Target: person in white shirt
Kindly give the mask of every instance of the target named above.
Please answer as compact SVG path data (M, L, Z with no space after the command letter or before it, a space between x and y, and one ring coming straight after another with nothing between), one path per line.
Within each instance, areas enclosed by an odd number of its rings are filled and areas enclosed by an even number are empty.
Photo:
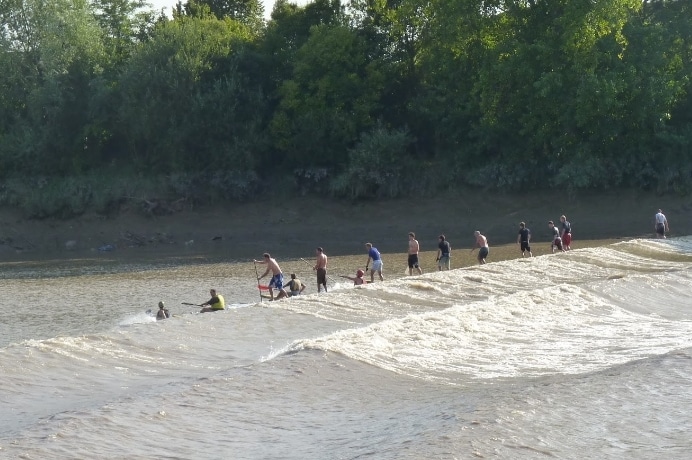
M657 238L666 238L666 232L669 232L669 228L667 219L665 215L663 214L661 209L659 209L655 216L655 232Z

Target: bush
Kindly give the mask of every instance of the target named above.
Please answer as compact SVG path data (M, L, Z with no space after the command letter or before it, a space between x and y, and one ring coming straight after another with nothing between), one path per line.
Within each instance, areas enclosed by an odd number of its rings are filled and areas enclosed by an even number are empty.
M151 213L151 203L161 204L163 208L175 211L176 207L169 204L180 202L192 204L203 204L229 200L245 200L257 192L260 182L254 171L245 172L231 171L229 172L216 172L210 175L199 173L152 176L132 175L115 175L103 173L62 178L50 177L34 177L28 180L14 178L5 180L0 190L0 204L21 209L30 218L68 218L80 215L89 211L104 214L116 212L126 203L134 203L146 213Z
M406 130L388 130L379 126L374 130L363 135L357 145L349 151L349 159L345 170L330 183L330 189L333 196L355 199L370 197L385 197L390 198L402 195L406 189L406 182L403 181L407 167L413 162L406 152L412 140Z

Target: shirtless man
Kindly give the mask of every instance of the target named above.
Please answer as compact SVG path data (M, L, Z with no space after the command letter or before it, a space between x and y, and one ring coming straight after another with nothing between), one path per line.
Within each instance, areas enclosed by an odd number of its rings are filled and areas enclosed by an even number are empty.
M271 257L269 253L263 253L263 261L254 260L255 263L267 265L267 268L263 275L258 278L258 281L263 278L271 272L273 275L268 285L269 289L270 300L275 300L273 294L274 287L280 291L276 299L277 300L288 296L283 286L283 274L276 260Z
M422 274L422 269L420 268L418 255L420 247L419 248L419 243L415 238L415 232L409 232L408 237L409 237L408 250L408 261L409 275L412 275L413 267L417 269L419 274Z
M657 238L666 238L665 233L669 231L667 219L665 215L663 214L660 208L655 216L655 232Z
M562 240L559 230L555 226L553 221L548 221L548 225L553 238L551 244L551 252L554 253L556 248L560 251L565 252Z
M485 260L489 253L489 247L487 242L487 238L478 231L474 231L475 240L475 244L471 251L472 253L476 247L480 248L477 257L479 264L486 264L486 260Z
M327 263L328 259L321 246L316 249L316 262L313 268L316 272L318 289L318 294L321 290L323 285L325 292L327 292Z

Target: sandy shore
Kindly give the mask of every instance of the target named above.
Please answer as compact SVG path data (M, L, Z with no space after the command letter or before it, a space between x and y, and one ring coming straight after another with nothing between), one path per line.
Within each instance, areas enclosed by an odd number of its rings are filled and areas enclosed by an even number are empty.
M658 207L663 208L669 220L672 236L692 235L691 205L686 197L658 197L648 193L629 191L592 194L561 198L559 192L516 194L451 193L434 198L352 203L312 198L288 199L285 203L275 200L189 210L164 216L147 216L136 208L124 208L116 216L85 215L69 220L30 220L13 210L0 210L0 262L88 258L140 259L197 258L212 261L250 261L267 251L279 260L312 260L316 246L323 246L329 256L354 256L344 261L344 274L364 266L367 256L363 245L370 241L383 253L387 272L403 272L406 264L407 233L414 230L421 245L421 261L425 271L435 270L435 254L438 234L444 233L453 247L453 267L467 266L475 263L475 256L470 254L474 230L478 229L488 237L491 249L489 262L520 256L516 242L519 221L524 221L532 231L534 255L545 254L549 249L548 219L556 221L564 213L573 224L574 248L604 244L624 239L653 236L653 217Z

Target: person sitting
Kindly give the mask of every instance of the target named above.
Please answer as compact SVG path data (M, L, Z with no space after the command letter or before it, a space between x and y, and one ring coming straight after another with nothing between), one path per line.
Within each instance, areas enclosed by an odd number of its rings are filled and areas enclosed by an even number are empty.
M345 275L341 275L341 277L352 280L354 283L354 285L362 285L367 284L367 282L364 278L364 271L360 269L358 269L356 273L356 277L350 277Z
M211 299L204 303L199 305L205 307L199 312L201 313L217 311L225 309L225 301L222 295L217 293L216 289L210 289Z
M295 273L291 273L291 280L287 284L283 286L284 288L288 287L289 289L290 296L295 296L301 294L305 290L306 286L297 278ZM282 298L281 291L277 297L277 299Z
M169 310L165 308L164 302L162 301L158 302L159 309L156 316L156 321L166 319L171 317Z

